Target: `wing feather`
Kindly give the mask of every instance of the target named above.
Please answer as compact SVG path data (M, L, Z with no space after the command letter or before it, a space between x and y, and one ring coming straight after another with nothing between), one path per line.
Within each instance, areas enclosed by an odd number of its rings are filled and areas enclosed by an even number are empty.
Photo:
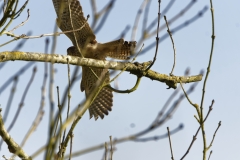
M96 38L93 32L88 23L86 23L86 20L84 16L80 2L77 0L53 0L54 7L57 14L57 24L60 29L64 32L64 31L68 31L75 30L81 28L85 23L85 26L80 30L75 32L77 42L80 46L82 49L87 40L92 41L94 41ZM70 39L72 42L74 46L76 46L76 42L75 40L74 33L72 32L70 33L66 33L66 34ZM72 19L72 23L71 25L71 21ZM70 11L69 9L70 7Z
M129 56L131 56L133 52L135 47L136 47L136 41L124 41L124 39L121 39L113 41L107 43L99 44L98 43L98 48L101 52L101 54L103 54L109 57L117 59L121 59L124 60L129 58Z

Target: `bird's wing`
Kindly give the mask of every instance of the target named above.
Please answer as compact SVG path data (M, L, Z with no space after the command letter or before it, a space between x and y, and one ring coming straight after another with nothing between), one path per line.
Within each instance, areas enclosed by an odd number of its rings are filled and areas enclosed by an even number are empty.
M121 60L127 59L129 58L134 50L134 49L136 46L136 41L124 41L124 39L121 39L113 41L107 43L99 44L98 43L98 48L101 52L102 53L106 54L104 55L106 56L117 59L123 59Z
M108 112L112 110L113 100L112 101L113 97L112 91L110 88L106 87L104 87L98 94L92 103L89 108L90 118L94 117L96 121L100 116L103 120L104 116L104 115L108 115ZM110 79L108 70L107 69L103 69L97 68L92 67L92 71L89 67L82 67L82 79L80 89L81 87L81 91L84 91L85 89L86 99L91 94L93 89L94 89L95 84L97 81L98 80L96 76L101 77L103 73L106 76L105 83L109 83L109 79ZM94 75L93 73L94 71Z
M76 45L76 39L81 48L82 47L83 47L86 41L88 40L88 42L94 41L96 37L95 36L92 30L86 20L84 16L80 2L77 0L52 0L53 2L54 7L57 14L57 24L60 29L64 32L65 31L69 31L79 29L82 27L84 27L80 30L75 32L75 38L73 32L67 33L66 34L70 39L75 47Z

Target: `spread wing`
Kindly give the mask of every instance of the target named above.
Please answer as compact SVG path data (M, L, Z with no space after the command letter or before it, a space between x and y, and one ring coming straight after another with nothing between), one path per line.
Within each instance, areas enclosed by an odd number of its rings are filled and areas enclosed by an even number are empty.
M95 36L93 32L88 23L87 23L83 13L82 8L79 1L77 0L52 0L53 2L54 7L57 14L57 24L60 29L64 32L64 31L68 31L75 30L81 28L85 23L85 26L80 30L75 32L76 40L75 39L74 34L73 32L67 33L66 34L70 39L75 47L76 45L77 42L81 48L83 48L84 45L86 41L91 42L89 41L94 41L96 37ZM72 20L72 24L71 22Z
M124 39L121 39L113 41L107 43L103 43L103 44L98 43L98 48L101 52L103 54L106 56L117 59L121 59L124 60L129 58L132 54L133 53L136 46L136 41L124 41Z

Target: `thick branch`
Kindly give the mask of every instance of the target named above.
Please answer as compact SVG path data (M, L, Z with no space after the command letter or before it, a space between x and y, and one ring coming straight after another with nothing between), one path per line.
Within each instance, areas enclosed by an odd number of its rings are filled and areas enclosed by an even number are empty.
M0 62L19 60L26 61L32 61L45 62L58 63L67 64L67 57L69 60L69 64L81 66L85 66L103 68L111 69L116 70L122 70L126 68L124 67L127 67L126 71L130 72L130 73L141 77L142 76L147 77L153 80L155 80L166 83L170 88L176 88L178 83L182 82L183 83L187 83L201 81L202 79L202 75L186 76L169 76L165 74L161 74L152 70L148 70L145 74L145 70L151 63L151 61L142 63L141 64L137 63L122 62L112 61L97 60L95 59L83 58L71 56L67 56L55 54L47 54L31 52L24 52L12 51L10 52L0 52Z

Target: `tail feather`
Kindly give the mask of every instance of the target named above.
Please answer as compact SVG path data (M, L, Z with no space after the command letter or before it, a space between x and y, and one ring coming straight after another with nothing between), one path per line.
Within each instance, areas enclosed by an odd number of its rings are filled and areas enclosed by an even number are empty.
M90 118L94 117L96 121L100 116L103 120L104 116L104 115L108 115L108 112L112 110L113 102L113 96L112 91L110 88L106 87L104 87L98 94L92 103L89 108ZM102 76L100 75L107 72L105 83L108 83L110 79L108 70L107 69L103 69L95 68L92 67L92 71L87 67L82 67L82 75L81 90L84 91L85 89L86 98L88 98L88 94L89 96L94 88L93 87L97 80L96 76L91 72L93 71L98 77Z
M109 88L105 87L100 91L100 92L93 102L89 108L90 115L93 115L95 119L96 121L100 115L101 119L105 118L104 117L104 115L108 115L108 112L112 110L113 103L112 102L113 95L111 90Z

